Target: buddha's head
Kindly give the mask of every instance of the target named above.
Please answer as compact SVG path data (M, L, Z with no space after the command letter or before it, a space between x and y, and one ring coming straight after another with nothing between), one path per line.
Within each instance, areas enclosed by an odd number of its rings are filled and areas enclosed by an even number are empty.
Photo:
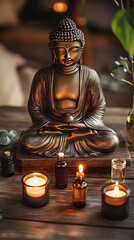
M56 61L62 65L66 66L70 66L78 62L80 62L83 49L85 44L84 35L82 31L76 27L76 25L71 19L67 18L64 19L60 21L56 30L56 31L50 33L50 40L49 44L53 59L54 64Z

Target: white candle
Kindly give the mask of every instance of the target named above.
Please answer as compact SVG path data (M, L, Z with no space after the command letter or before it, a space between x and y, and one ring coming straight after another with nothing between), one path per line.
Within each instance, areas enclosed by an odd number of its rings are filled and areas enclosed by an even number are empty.
M116 198L124 197L126 194L124 191L120 190L119 190L118 186L115 186L113 190L110 190L106 192L106 195L111 197Z
M44 178L40 177L39 177L34 174L35 176L28 178L25 183L26 183L26 187L27 195L31 197L40 197L44 195L45 193L45 189L44 185L46 182Z

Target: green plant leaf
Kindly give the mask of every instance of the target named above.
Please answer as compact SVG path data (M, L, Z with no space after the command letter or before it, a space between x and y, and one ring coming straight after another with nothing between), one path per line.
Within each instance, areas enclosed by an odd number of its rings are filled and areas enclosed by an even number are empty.
M116 75L115 73L115 77L119 76L120 74L121 73L117 73Z
M134 9L128 9L126 10L121 10L117 11L117 12L114 17L112 21L111 27L112 27L113 32L119 40L120 41L122 45L129 54L131 58L134 54Z
M114 67L111 72L113 73L117 71L118 67Z
M132 27L134 31L134 9L128 9L125 13L127 19L131 26L132 26Z

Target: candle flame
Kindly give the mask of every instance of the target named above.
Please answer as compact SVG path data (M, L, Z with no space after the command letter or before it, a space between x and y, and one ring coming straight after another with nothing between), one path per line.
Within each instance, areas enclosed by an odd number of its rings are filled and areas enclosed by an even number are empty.
M64 157L64 153L63 152L59 152L58 155L60 157Z
M114 191L114 197L118 197L119 195L119 190L118 186L115 186Z
M79 172L82 173L83 171L83 166L81 165L79 165Z
M34 184L36 187L38 183L38 179L35 175L34 177Z

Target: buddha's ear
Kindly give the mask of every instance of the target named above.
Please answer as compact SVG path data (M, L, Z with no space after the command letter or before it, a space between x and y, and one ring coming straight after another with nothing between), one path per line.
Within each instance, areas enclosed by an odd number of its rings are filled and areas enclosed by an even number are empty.
M52 61L53 65L56 61L56 57L54 49L51 49Z
M78 62L80 64L84 63L83 62L82 55L82 53Z

